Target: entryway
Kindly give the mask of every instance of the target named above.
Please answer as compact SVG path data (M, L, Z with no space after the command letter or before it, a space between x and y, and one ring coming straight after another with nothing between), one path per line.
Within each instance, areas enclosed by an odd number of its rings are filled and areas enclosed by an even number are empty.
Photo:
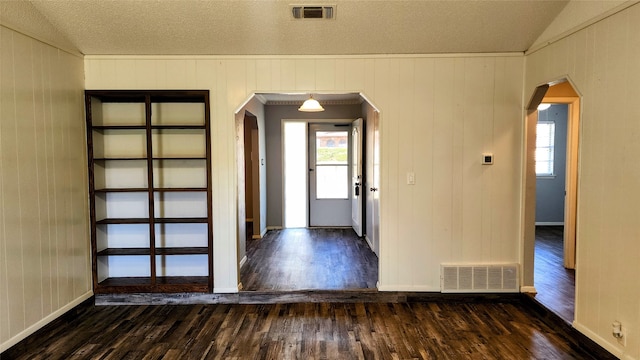
M378 110L358 93L341 95L313 95L326 106L323 113L301 113L298 108L307 95L275 94L258 94L238 110L235 125L239 125L240 112L249 111L258 117L258 151L267 150L257 156L260 166L260 172L266 174L266 185L261 178L258 188L264 200L261 219L266 218L259 236L239 237L238 253L239 289L249 291L342 290L367 290L376 289L378 270L379 188L379 121ZM239 235L246 216L241 216L249 202L241 201L241 195L250 195L250 191L242 183L249 174L248 167L238 165L238 205ZM247 147L239 145L235 148L248 152ZM248 143L248 136L237 139ZM246 163L246 157L237 159Z
M570 324L574 320L576 251L577 236L576 231L577 207L578 163L579 123L580 115L579 96L569 81L565 79L556 83L540 86L530 104L527 120L527 163L525 209L525 277L527 269L532 267L533 285L537 292L535 299Z

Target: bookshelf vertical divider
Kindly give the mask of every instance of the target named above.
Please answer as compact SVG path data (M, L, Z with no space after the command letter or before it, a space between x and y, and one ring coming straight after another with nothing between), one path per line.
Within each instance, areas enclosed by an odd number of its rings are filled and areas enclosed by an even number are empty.
M95 293L168 292L211 292L213 288L213 254L210 117L209 90L85 90L89 182L93 288Z

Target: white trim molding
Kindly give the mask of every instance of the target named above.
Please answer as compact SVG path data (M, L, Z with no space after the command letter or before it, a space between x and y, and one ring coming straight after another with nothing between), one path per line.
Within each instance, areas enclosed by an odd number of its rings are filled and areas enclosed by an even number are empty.
M523 293L533 294L537 294L537 290L536 289L534 286L521 286L520 288L520 292Z

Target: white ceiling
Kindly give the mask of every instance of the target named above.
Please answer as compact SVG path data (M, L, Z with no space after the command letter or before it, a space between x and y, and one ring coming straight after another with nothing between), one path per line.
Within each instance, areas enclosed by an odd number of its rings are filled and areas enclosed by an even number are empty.
M62 34L82 53L88 55L176 55L180 54L199 55L321 55L443 53L518 52L527 50L569 1L535 0L465 0L363 1L351 0L321 1L242 0L232 1L210 0L27 0ZM318 5L336 5L336 20L293 20L290 13L290 4Z

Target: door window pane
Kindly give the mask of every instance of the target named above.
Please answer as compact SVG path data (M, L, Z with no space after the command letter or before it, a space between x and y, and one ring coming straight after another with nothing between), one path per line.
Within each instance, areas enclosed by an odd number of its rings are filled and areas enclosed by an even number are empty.
M316 199L348 199L349 184L348 173L348 155L349 131L316 131Z
M316 166L316 173L317 179L316 193L317 199L348 199L348 166L344 165L324 165L322 166Z
M316 134L316 165L340 164L347 165L348 163L348 131L318 131Z

